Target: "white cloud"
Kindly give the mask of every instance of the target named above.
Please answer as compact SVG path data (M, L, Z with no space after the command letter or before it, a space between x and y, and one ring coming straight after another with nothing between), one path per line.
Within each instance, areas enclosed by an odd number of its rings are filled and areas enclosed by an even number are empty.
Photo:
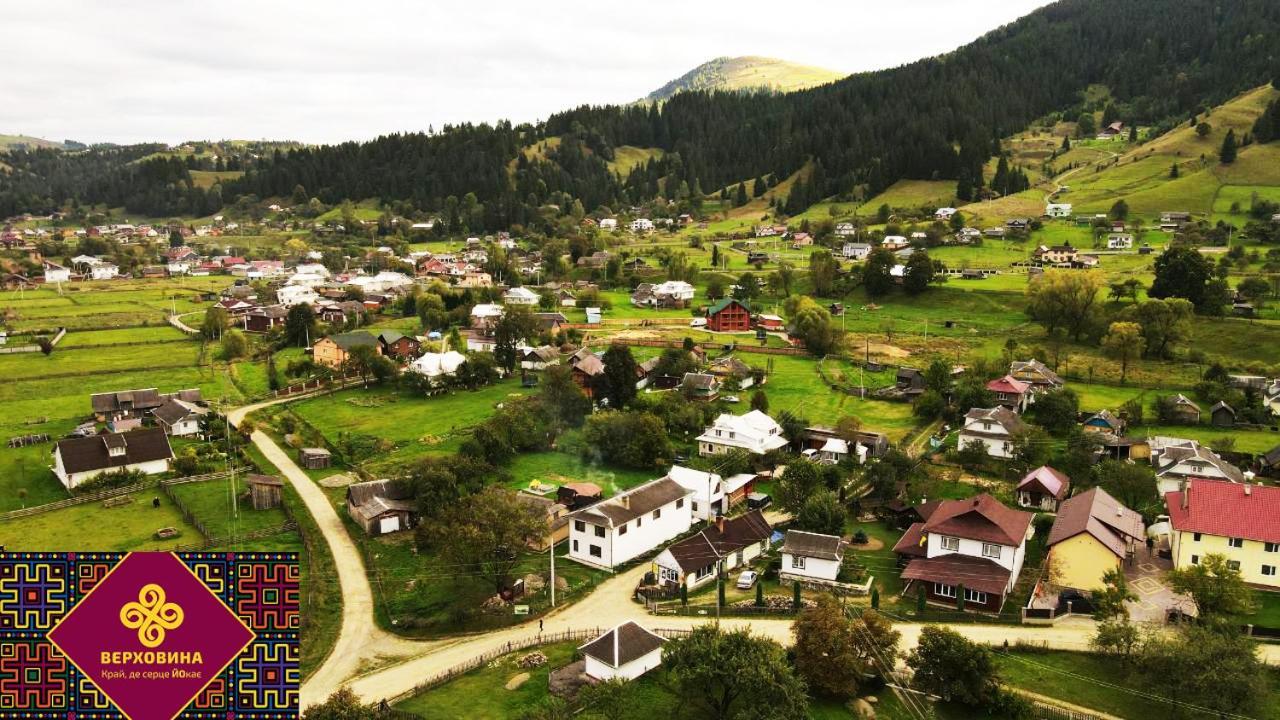
M224 0L214 4L165 0L46 0L6 6L6 69L0 76L0 132L93 142L181 141L186 139L265 138L331 142L468 121L532 121L574 105L630 102L714 56L763 55L850 72L889 67L953 49L1042 5L1047 0L902 0L893 4L870 0L712 3L575 0L554 3L470 2Z

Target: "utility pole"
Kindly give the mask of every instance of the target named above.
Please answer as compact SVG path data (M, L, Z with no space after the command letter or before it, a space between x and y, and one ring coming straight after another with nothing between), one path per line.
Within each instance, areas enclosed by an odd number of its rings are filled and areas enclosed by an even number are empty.
M555 542L553 537L550 546L550 581L549 585L550 589L550 605L554 608L556 603L555 596Z

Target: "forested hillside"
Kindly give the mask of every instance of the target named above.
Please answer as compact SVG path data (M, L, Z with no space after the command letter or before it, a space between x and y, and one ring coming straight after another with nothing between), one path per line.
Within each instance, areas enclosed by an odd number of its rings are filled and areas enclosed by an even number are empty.
M578 200L586 210L639 203L660 195L695 207L703 194L758 178L783 179L811 162L811 171L791 188L784 209L791 214L832 195L871 197L903 178L958 180L961 201L977 195L983 182L982 167L998 149L998 140L1049 113L1080 114L1086 87L1105 84L1123 121L1167 128L1242 91L1272 80L1280 66L1280 3L1255 0L1061 0L949 54L884 71L859 74L825 86L783 95L694 91L679 93L663 104L577 108L555 115L538 126L503 123L445 127L441 132L386 136L372 141L277 153L220 190L228 201L238 195L287 196L301 189L326 203L373 198L404 202L421 211L443 211L450 228L495 229L528 222L549 205L567 212ZM41 184L16 173L0 180L0 213L42 196L52 201L105 199L119 179ZM654 148L665 152L620 178L608 169L615 147ZM203 204L186 192L148 186L131 194L157 205ZM552 149L531 158L519 149L552 136L561 139ZM165 182L161 172L148 177L130 168L134 181Z

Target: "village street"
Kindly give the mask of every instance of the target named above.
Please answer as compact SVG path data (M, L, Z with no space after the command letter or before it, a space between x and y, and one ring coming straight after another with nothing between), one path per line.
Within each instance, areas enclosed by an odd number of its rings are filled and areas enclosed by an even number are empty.
M499 631L442 640L423 641L399 638L376 627L372 595L362 557L328 498L284 450L262 431L254 431L252 441L296 489L316 521L334 557L343 597L342 626L332 653L302 687L302 707L321 702L331 693L346 684L367 703L393 699L411 691L427 678L503 646L524 640L540 632L537 619ZM542 617L542 632L549 634L571 630L606 629L631 619L653 629L687 629L716 620L712 617L654 616L632 599L632 592L649 566L642 564L607 580L580 601ZM996 645L1021 641L1066 650L1087 650L1096 624L1087 617L1068 617L1049 627L956 623L948 626L971 640ZM719 622L723 628L746 628L785 644L792 642L790 618L725 618ZM902 635L901 650L916 646L923 623L894 623ZM285 398L231 410L230 422L236 427L251 411L298 398ZM1267 663L1280 663L1280 645L1261 644L1260 654Z

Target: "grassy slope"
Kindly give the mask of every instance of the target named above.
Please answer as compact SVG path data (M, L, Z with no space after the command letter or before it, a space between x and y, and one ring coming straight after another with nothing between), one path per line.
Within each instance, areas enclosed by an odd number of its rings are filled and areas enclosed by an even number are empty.
M692 90L748 90L764 88L784 92L797 90L832 82L842 78L847 74L827 69L802 65L778 59L754 56L724 57L714 59L697 67L648 95L645 100L651 102L664 100L681 91Z
M18 134L19 135L0 134L0 153L15 145L25 145L30 148L63 148L63 143L40 138Z

